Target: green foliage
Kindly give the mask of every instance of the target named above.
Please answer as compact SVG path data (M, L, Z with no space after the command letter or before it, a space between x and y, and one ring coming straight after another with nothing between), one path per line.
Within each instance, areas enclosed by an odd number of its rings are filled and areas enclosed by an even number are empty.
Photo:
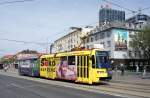
M37 51L26 49L28 50L24 50L19 53L26 54L37 54L38 52Z
M8 59L5 59L4 57L0 59L0 63L7 64L12 63L16 61L16 58L14 56Z
M133 49L137 50L141 51L139 50L143 51L144 54L143 54L145 58L149 59L150 57L150 26L145 27L141 32L135 34L131 43L130 44Z

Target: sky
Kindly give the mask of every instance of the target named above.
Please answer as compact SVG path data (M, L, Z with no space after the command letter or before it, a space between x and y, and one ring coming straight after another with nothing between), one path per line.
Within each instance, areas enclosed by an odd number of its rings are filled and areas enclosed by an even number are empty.
M104 2L104 0L35 0L23 2L20 2L4 4L3 2L20 1L24 1L22 0L0 0L0 57L4 55L13 54L25 49L36 50L43 53L47 51L48 49L48 45L67 33L68 29L73 26L84 26L98 22L98 13L101 6L102 4L103 6L109 3ZM106 0L108 1L119 5L128 9L136 11L141 8L141 9L145 8L150 7L150 0ZM125 10L128 15L125 17L131 17L133 14L129 11L111 4L108 5L113 9ZM148 15L149 15L150 9L145 10L141 12ZM37 44L39 43L50 43L48 44ZM27 42L36 42L34 43L25 43ZM19 41L24 41L24 43L20 42L16 42Z

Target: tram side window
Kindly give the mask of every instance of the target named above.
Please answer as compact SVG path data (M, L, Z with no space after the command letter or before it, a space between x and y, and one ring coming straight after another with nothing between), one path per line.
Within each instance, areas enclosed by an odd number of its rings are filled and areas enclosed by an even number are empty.
M67 57L66 56L62 56L64 57L61 57L61 65L66 66L68 65Z
M95 58L93 54L92 57L92 68L95 68Z
M68 56L68 65L75 65L75 56Z
M62 56L64 57L61 57L61 61L67 61L67 57L66 56Z
M34 59L30 60L30 63L31 67L35 67L35 62L36 64L37 59Z

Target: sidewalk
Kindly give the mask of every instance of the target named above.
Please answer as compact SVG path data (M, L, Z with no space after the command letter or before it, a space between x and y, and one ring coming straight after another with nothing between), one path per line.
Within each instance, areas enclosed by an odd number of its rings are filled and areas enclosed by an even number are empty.
M130 72L126 71L123 76L122 74L121 76L121 72L119 71L116 72L113 72L113 76L111 82L120 82L132 84L146 85L150 85L150 73L147 73L147 75L143 77L142 75L143 74L139 72L137 75L136 72Z
M18 69L12 68L8 69L6 72L2 69L1 68L0 73L11 75L15 75L14 76L18 75Z

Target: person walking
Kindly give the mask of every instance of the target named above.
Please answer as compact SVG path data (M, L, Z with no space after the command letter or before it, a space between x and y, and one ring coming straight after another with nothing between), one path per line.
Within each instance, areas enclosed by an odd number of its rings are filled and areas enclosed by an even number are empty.
M8 68L8 67L5 63L4 68L4 72L6 72Z
M140 66L136 65L136 74L139 74L139 67Z
M124 64L121 63L120 65L121 69L121 74L123 77L125 69Z

